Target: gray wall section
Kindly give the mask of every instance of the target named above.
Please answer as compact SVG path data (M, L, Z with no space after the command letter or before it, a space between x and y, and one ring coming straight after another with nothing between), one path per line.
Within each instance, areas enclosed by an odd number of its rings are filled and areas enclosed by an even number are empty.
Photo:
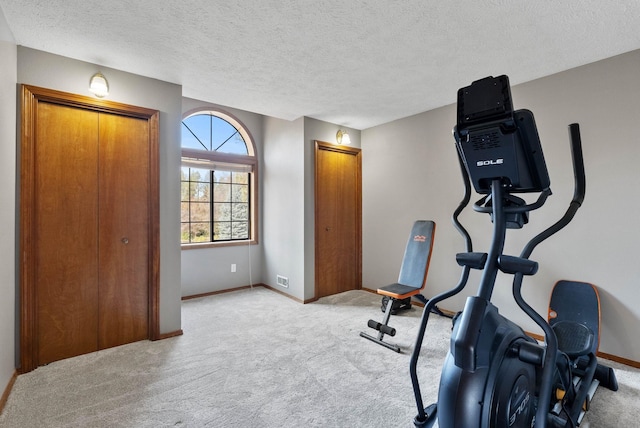
M214 248L181 250L181 274L182 296L190 296L205 293L250 285L262 282L262 213L261 202L263 198L261 189L262 185L263 123L263 116L261 115L191 99L185 97L182 102L182 110L184 114L201 109L215 109L229 114L241 122L249 132L254 142L259 164L257 172L258 176L258 197L258 243L254 245L230 246ZM231 273L231 264L236 264L236 273Z
M179 210L180 121L181 117L181 86L51 54L18 46L18 83L31 85L85 95L91 95L88 91L89 78L99 70L106 76L110 86L108 100L160 110L160 139L159 144L160 184L160 333L170 333L181 329L180 253Z
M315 280L314 245L315 239L314 224L314 161L316 140L334 143L338 129L348 129L354 147L360 147L360 131L309 118L302 118L292 121L265 117L264 126L264 162L263 173L264 197L263 208L264 242L263 282L300 300L306 301L315 298ZM277 274L289 278L289 288L285 289L276 284Z
M567 127L572 122L580 122L587 176L587 194L583 206L569 226L533 251L532 258L541 264L538 274L524 280L524 296L539 313L546 317L551 287L560 279L578 280L592 283L600 289L602 319L600 351L640 362L640 345L636 330L640 322L640 308L637 304L638 270L635 262L640 234L635 214L640 208L638 197L640 144L636 125L640 117L640 50L629 53L513 87L514 106L534 111L551 179L553 194L543 208L531 213L530 222L524 229L508 231L505 253L517 255L528 239L562 216L573 194L573 179ZM397 276L402 256L402 246L412 220L421 218L436 220L437 226L434 249L425 295L430 296L453 287L458 281L460 269L455 262L455 253L463 250L463 242L451 224L450 216L462 197L463 191L451 130L455 122L455 106L451 105L363 131L363 252L364 286L374 288L394 280ZM509 277L500 275L493 297L501 312L530 331L539 333L538 329L513 302ZM488 248L491 229L489 216L468 210L461 218L473 236L476 252ZM467 295L476 291L479 275L474 273L464 294L441 303L442 308L460 311Z
M262 173L264 196L262 204L263 226L263 282L272 287L286 293L299 300L303 300L305 294L304 271L304 153L304 118L291 121L265 117L264 124L264 162ZM289 288L284 288L277 284L277 274L289 278Z
M16 192L16 94L17 72L17 49L7 25L3 14L0 9L0 74L0 238L0 296L0 370L0 392L4 390L14 373L16 354L15 328L16 324L15 298L16 294L15 281L15 268Z

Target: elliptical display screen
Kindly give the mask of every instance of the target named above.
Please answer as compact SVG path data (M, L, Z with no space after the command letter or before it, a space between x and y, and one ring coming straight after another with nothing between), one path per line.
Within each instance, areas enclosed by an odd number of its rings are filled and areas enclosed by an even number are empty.
M513 110L508 77L504 75L497 77L488 77L474 82L469 86L458 90L457 126L453 129L459 153L463 160L472 183L477 193L490 193L492 180L500 179L510 193L521 192L540 192L550 187L550 182L533 114L528 110Z

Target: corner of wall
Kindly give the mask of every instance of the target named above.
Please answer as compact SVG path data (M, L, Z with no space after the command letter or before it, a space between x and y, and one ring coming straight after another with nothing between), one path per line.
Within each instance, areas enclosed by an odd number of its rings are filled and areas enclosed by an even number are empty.
M16 201L16 161L17 157L16 148L16 125L17 48L13 40L7 41L3 34L0 40L0 94L0 141L6 142L0 145L0 204L1 208L0 213L0 251L3 255L0 260L0 335L0 390L4 390L5 386L10 385L15 375L16 362L18 359L16 341L18 329L16 318L16 253L15 249L16 219L17 206ZM7 25L0 10L0 26Z

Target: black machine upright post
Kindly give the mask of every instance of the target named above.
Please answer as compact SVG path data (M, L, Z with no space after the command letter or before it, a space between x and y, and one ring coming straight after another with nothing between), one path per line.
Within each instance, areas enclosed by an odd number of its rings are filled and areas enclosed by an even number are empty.
M478 296L488 301L491 299L497 275L499 269L498 260L503 251L506 233L506 224L503 199L504 195L504 189L500 179L493 179L491 185L491 192L493 231L492 239L485 266L479 287Z

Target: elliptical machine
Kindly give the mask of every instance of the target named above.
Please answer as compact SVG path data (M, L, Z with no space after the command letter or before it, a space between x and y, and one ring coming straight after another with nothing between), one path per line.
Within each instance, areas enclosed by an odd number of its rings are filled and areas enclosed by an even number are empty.
M541 208L551 194L549 178L533 115L529 110L513 110L508 76L481 79L458 91L457 123L454 132L465 189L465 196L453 214L453 223L465 240L466 252L457 254L456 261L463 268L458 286L430 299L424 309L410 364L410 371L418 413L413 422L416 427L431 427L437 419L439 428L514 428L577 427L598 383L614 390L618 389L613 369L598 364L593 346L593 332L589 333L582 324L575 323L557 333L523 298L521 292L523 277L537 273L538 264L529 258L536 246L568 224L582 203L585 192L585 178L580 136L578 123L569 126L575 181L575 193L568 209L562 218L529 241L518 257L503 254L507 229L518 229L528 222L528 212ZM431 309L438 303L462 291L466 285L471 269L483 270L477 294L468 298L463 311L455 320L448 353L442 370L437 403L424 407L417 372L417 364ZM542 345L530 337L517 325L499 314L491 299L498 271L513 275L513 295L520 308L542 328L545 340ZM470 235L457 219L470 200L471 182L476 192L485 195L473 205L474 211L490 214L494 226L489 253L473 252ZM572 348L569 354L558 346L558 334L572 338ZM514 193L538 193L537 201L528 203Z

